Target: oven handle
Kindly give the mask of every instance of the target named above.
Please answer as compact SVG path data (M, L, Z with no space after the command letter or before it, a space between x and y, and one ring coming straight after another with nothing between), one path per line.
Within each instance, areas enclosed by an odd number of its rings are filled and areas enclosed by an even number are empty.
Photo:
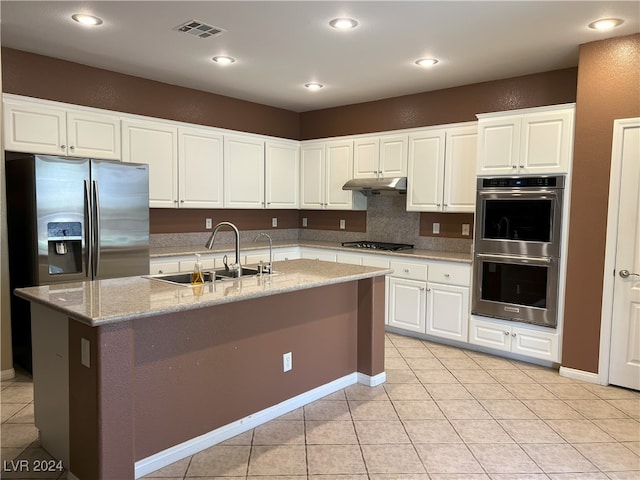
M479 253L475 256L482 258L500 260L517 261L518 263L537 264L552 264L554 259L551 257L526 257L509 255L495 254L485 254Z
M478 190L478 194L482 196L513 197L524 197L546 195L557 197L558 192L554 190L487 190Z

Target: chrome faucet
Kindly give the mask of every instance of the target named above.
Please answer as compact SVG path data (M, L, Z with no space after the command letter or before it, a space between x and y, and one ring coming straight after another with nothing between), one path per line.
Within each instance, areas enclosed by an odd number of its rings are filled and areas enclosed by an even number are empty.
M240 247L239 232L237 227L230 222L224 221L219 223L215 226L211 235L205 246L208 249L212 249L215 239L215 237L219 229L224 226L227 226L234 230L235 238L235 263L229 267L232 270L237 272L237 277L241 277L242 273L242 269L240 261Z
M255 242L262 236L266 236L268 238L269 242L269 262L267 266L267 272L271 274L273 271L272 250L272 239L269 234L268 234L264 232L260 232L254 239L254 243Z

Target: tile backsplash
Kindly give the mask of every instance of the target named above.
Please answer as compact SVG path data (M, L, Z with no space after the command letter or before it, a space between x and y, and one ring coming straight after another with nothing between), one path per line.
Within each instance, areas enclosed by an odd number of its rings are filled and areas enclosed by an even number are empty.
M364 240L412 244L419 249L466 253L472 250L472 238L453 238L444 227L440 236L426 236L424 229L429 220L434 218L449 226L462 222L473 222L473 214L431 214L416 212L407 212L405 207L406 197L402 196L369 197L366 215L366 228L361 231L348 231L307 228L275 228L265 229L274 241L292 241L299 240L337 242ZM155 247L204 245L211 234L211 230L202 232L168 233L155 233L151 235L151 246ZM252 225L248 228L240 231L242 244L252 243L261 230ZM233 233L227 230L220 231L216 239L217 244L231 244L234 240ZM318 212L318 214L332 215L336 212ZM446 219L452 219L450 223L445 223ZM421 222L423 233L421 237Z

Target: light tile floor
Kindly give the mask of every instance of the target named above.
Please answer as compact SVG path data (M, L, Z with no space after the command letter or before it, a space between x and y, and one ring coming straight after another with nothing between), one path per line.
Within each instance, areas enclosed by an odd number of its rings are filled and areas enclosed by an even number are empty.
M150 474L146 478L218 480L362 480L527 479L640 480L640 393L620 388L595 385L560 377L556 371L534 365L388 333L386 345L387 383L379 387L351 386L211 448ZM29 377L21 376L2 384L2 459L42 459L51 458L39 447L37 431L33 424L32 386ZM53 472L41 477L25 474L13 478L65 478L65 473Z

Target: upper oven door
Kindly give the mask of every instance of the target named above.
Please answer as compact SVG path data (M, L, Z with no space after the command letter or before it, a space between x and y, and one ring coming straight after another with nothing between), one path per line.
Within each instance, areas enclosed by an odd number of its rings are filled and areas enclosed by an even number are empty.
M562 189L519 190L514 188L505 190L479 189L477 195L476 236L475 248L476 252L545 257L558 257L560 252Z

